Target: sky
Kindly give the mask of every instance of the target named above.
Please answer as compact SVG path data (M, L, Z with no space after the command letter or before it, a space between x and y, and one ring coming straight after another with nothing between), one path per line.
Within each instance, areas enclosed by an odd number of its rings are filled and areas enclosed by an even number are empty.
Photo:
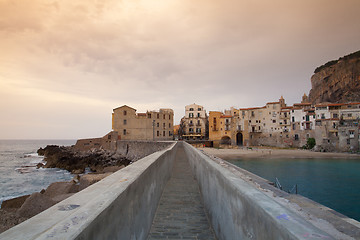
M277 101L282 95L288 105L299 102L304 93L308 93L311 87L310 79L316 67L329 61L360 50L360 0L221 0L60 0L0 0L0 139L71 139L99 137L111 131L111 115L113 109L123 105L131 106L141 112L163 108L172 108L175 113L175 125L184 114L185 105L194 103L203 105L207 111L222 111L231 107L241 108L263 106L268 102Z

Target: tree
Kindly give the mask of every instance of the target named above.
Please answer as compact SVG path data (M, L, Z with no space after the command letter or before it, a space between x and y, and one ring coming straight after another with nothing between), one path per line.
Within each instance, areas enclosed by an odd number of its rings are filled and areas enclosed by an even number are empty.
M313 138L308 138L307 141L306 145L303 147L306 149L310 149L314 148L314 147L316 144L316 140Z

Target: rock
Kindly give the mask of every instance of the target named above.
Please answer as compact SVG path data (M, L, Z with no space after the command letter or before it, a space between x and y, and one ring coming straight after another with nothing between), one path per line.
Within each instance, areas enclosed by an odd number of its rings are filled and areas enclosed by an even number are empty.
M79 174L84 173L85 168L90 167L91 170L95 172L103 172L104 166L117 166L123 165L127 166L130 162L130 160L113 151L107 151L103 149L98 150L94 149L86 152L76 151L74 147L61 147L53 145L49 145L44 148L37 151L44 154L44 160L46 161L45 168L60 168L65 169L75 174Z
M76 175L72 180L72 182L76 183L75 184L79 183L80 179L80 175Z
M61 194L54 197L51 199L57 203L62 201L71 196L75 194L76 193L69 193L65 194Z
M70 173L75 174L80 174L84 173L85 169L77 169L75 170L74 170Z
M38 163L36 166L37 169L45 167L44 166L44 164L42 163Z
M21 207L21 208L17 210L17 214L21 217L32 217L52 206L56 203L56 202L49 197L43 194L37 192L32 194L25 201Z
M309 101L314 104L325 102L337 103L356 102L360 102L360 51L354 53L341 58L338 60L331 61L320 67L315 70L315 74L311 78L311 82L312 88L309 94Z
M104 173L113 172L115 172L125 167L126 166L122 165L120 166L113 166L105 167L103 170Z
M39 156L44 156L45 152L46 151L42 148L40 148L40 150L39 148L37 152Z
M75 193L79 191L79 186L77 185L73 182L56 182L54 183L53 183L47 188L43 194L43 195L53 198L59 195L71 193Z
M20 208L28 197L30 197L30 195L25 195L23 196L22 196L7 200L3 201L1 205L1 209L18 208Z
M81 177L80 180L79 187L79 191L80 191L95 183L112 174L113 173L105 173L101 174L87 174Z

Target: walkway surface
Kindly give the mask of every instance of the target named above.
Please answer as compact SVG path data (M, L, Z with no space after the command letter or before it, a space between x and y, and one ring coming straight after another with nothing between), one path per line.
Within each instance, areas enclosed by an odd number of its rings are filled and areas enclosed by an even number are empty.
M149 240L158 239L216 239L205 212L197 181L195 180L185 153L183 147L179 147L177 151L171 178L168 182L161 197L157 211L148 237Z

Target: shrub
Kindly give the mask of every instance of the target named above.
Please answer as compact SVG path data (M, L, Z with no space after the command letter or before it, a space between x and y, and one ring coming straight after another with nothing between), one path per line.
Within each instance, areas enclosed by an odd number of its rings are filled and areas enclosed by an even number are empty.
M313 138L308 138L307 141L306 145L303 146L304 149L310 149L314 148L314 147L316 144L316 140Z

